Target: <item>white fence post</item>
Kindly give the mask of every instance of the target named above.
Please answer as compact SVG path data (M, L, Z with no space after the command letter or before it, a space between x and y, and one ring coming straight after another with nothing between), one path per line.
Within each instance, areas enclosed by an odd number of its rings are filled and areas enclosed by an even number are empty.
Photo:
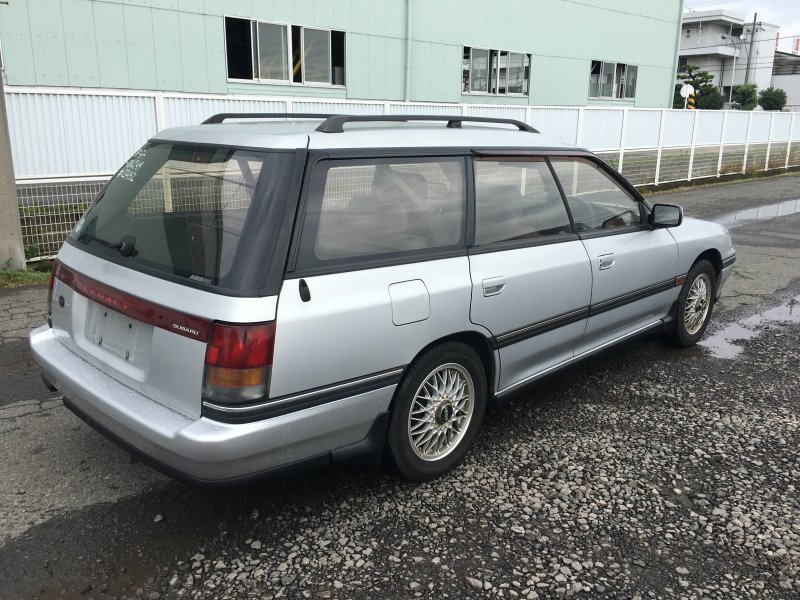
M625 144L628 116L629 109L624 107L620 136L620 145L619 158L617 170L621 173L622 172L624 156Z
M794 129L795 117L796 113L792 111L791 116L787 145L786 158L784 168L788 169L789 165L790 155L792 142L792 138Z
M768 139L768 143L766 155L765 165L764 169L765 171L769 169L769 160L770 156L771 146L773 136L774 120L775 114L773 111L770 115L770 123Z
M658 143L656 163L655 170L654 185L659 185L660 173L660 168L662 156L663 142L666 117L666 109L661 109L661 117L659 129Z
M692 175L695 150L696 139L698 127L697 127L700 111L695 109L692 127L692 131L689 162L688 168L687 179L689 181L693 180L692 179Z
M576 127L576 134L575 145L580 147L582 144L581 142L583 134L584 114L585 108L581 106L578 110L578 117Z
M746 171L747 161L749 149L751 130L753 112L751 110L748 114L748 120L746 136L745 147L742 169L741 173L744 174Z
M723 120L721 129L720 144L720 148L716 176L720 177L721 173L723 157L725 142L726 131L727 125L728 111L723 111Z
M292 113L293 111L293 103L291 99L292 98L286 98L285 103L285 112L288 113Z
M532 110L530 106L526 106L525 109L525 123L535 128L535 126L533 122L532 121Z

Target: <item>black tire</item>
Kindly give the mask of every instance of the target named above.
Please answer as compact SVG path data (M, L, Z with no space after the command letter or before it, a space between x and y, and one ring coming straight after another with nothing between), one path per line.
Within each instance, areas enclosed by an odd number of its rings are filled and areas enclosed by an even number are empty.
M481 360L473 349L461 343L449 342L427 351L407 372L397 390L387 437L388 453L399 472L407 479L417 482L429 481L449 472L461 462L479 431L486 407L486 374ZM451 438L452 445L441 458L436 458L435 453L424 459L415 451L410 432L412 428L410 414L418 392L426 381L436 372L461 376L464 383L458 390L466 390L471 380L471 416L464 423L464 427L457 427L459 413L466 410L466 402L460 410L455 405L465 396L456 394L458 398L450 398L450 391L440 396L442 402L434 404L440 408L431 411L429 418L417 418L417 427L426 428L425 422L437 432L430 435L441 441L445 435L444 445ZM433 387L427 386L423 393L430 394ZM439 426L451 433L440 433ZM424 403L432 407L434 403Z
M670 339L673 344L679 347L688 347L693 345L703 336L710 320L716 295L716 271L710 262L703 259L695 263L689 272L684 283L678 298L674 326ZM706 285L708 296L706 302L707 306L701 306L689 296L699 279ZM692 323L693 318L698 322ZM704 315L698 314L705 311Z

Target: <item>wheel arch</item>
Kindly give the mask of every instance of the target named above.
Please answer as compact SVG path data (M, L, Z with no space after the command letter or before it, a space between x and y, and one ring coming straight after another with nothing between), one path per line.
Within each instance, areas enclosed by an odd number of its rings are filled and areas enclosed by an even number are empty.
M710 248L701 253L693 262L689 270L695 266L700 260L708 260L714 268L716 281L717 280L718 282L722 272L722 259L721 254L716 248Z
M473 331L463 331L447 335L432 341L420 350L408 364L405 368L401 378L401 382L412 367L430 350L445 343L454 342L462 343L474 350L480 359L486 375L487 392L487 400L492 400L494 393L494 380L497 368L493 352L488 338L480 332L472 330ZM389 410L393 409L397 401L397 391L395 391Z

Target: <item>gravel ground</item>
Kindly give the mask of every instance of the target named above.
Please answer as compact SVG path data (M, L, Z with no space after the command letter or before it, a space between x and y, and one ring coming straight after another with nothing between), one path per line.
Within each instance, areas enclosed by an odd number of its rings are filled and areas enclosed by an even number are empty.
M217 535L182 558L143 588L144 597L181 598L311 597L315 598L462 597L545 598L578 594L612 598L677 597L743 598L797 598L800 594L800 505L797 500L800 378L800 326L767 324L761 336L746 343L742 354L734 362L711 358L699 349L671 350L656 338L641 341L553 377L489 418L477 445L456 473L428 485L408 485L389 475L355 473L358 491L342 497L329 474L287 487L288 495L272 489L233 523L223 523Z
M44 289L0 291L0 457L0 599L329 598L725 598L800 599L800 517L798 451L800 444L800 325L792 299L800 301L800 215L740 225L732 231L739 258L703 346L678 351L654 336L629 343L542 380L487 417L481 435L463 465L448 476L426 485L407 484L388 470L334 469L223 491L196 490L167 479L128 456L71 415L42 387L25 342L28 329L44 321ZM680 201L691 215L710 216L797 196L799 175L658 196L661 202ZM733 341L742 351L719 351Z

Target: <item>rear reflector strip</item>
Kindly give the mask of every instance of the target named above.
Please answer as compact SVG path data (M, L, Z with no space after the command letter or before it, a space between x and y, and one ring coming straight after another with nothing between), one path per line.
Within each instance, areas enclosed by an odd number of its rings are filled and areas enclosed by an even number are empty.
M208 335L209 321L198 317L181 313L142 299L101 283L74 271L59 261L54 268L54 276L78 293L104 306L138 321L196 340L206 342Z

